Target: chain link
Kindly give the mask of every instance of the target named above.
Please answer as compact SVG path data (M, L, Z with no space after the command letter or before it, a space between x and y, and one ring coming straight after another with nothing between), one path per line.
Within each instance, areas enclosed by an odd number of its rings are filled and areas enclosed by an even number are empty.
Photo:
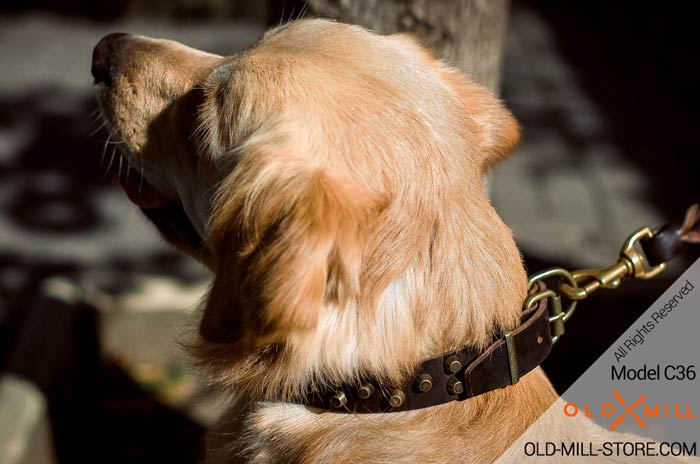
M625 241L621 249L617 262L608 268L598 269L583 269L571 271L561 268L553 268L545 270L530 276L528 283L528 291L531 291L537 282L558 277L558 292L549 288L529 296L524 303L525 308L529 309L536 303L546 298L550 299L549 311L550 315L549 320L552 324L552 340L554 344L565 332L564 324L572 315L579 301L583 300L600 288L615 289L620 286L623 277L632 277L642 279L649 279L655 277L665 270L667 264L663 263L656 266L648 266L646 257L639 248L639 240L653 237L654 233L650 227L642 227L630 235ZM563 295L570 303L564 311L561 300Z

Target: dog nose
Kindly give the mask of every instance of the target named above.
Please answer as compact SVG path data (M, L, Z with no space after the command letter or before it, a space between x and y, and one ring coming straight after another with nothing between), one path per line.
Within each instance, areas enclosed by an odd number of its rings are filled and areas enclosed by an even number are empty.
M103 83L110 86L112 80L112 63L118 43L124 38L130 36L130 34L122 33L111 33L102 38L93 49L91 72L94 78L94 84Z

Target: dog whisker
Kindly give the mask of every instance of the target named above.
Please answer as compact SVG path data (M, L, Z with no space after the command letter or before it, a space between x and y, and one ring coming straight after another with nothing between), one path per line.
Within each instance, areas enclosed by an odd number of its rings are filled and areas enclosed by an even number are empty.
M306 1L305 1L301 9L299 14L296 18L296 20L298 20L304 17L308 11L310 4L308 0Z
M114 159L116 152L116 147L114 147L110 159L109 163L107 167L106 172L109 173L113 164Z
M142 190L144 180L144 176L143 172L144 168L143 163L143 157L139 155L140 163L140 168L139 170L140 178L138 190L139 194Z
M92 137L107 125L108 121L105 119L98 127L88 134L88 137Z
M120 153L119 155L118 172L117 178L119 183L121 180L122 169L123 159L123 155L122 157ZM113 149L113 152L116 152L116 145Z
M109 133L107 140L104 143L100 161L100 166L102 166L106 155L106 151L110 140L114 132L115 131L110 131L110 135Z
M100 116L102 115L97 115L93 116L89 116L88 119L89 120L88 127L89 128L93 127L95 124L101 121L106 121Z
M280 20L277 27L283 26L293 21L298 17L297 15L296 4L291 6L291 10L287 11L285 8L287 2L283 2L282 9Z
M89 122L88 127L92 127L97 122L105 119L103 118L99 107L96 107L87 117L87 118Z

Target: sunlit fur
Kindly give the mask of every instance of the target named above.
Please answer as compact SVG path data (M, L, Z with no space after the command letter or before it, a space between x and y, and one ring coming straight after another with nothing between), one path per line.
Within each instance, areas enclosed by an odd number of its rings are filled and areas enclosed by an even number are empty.
M195 351L211 381L238 399L209 437L209 462L382 462L493 462L557 397L539 368L516 385L469 400L411 412L375 415L340 415L276 401L305 392L317 385L350 382L361 374L373 374L388 386L405 378L420 361L466 345L485 345L493 335L518 324L527 278L511 233L491 206L480 180L485 169L505 156L518 141L518 123L496 98L458 72L439 61L407 35L379 36L358 27L318 20L298 21L269 32L257 45L238 55L222 59L169 42L132 38L105 111L130 151L132 166L145 166L145 176L158 188L178 196L208 245L198 256L215 273L212 288L202 304L201 338ZM572 421L556 426L576 433L585 428Z

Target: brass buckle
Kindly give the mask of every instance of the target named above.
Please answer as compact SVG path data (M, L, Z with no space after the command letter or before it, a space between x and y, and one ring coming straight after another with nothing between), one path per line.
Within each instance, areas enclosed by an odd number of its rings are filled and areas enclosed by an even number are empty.
M507 332L505 335L505 339L506 347L508 358L510 375L511 379L511 385L516 384L520 378L520 374L515 343L511 332Z

